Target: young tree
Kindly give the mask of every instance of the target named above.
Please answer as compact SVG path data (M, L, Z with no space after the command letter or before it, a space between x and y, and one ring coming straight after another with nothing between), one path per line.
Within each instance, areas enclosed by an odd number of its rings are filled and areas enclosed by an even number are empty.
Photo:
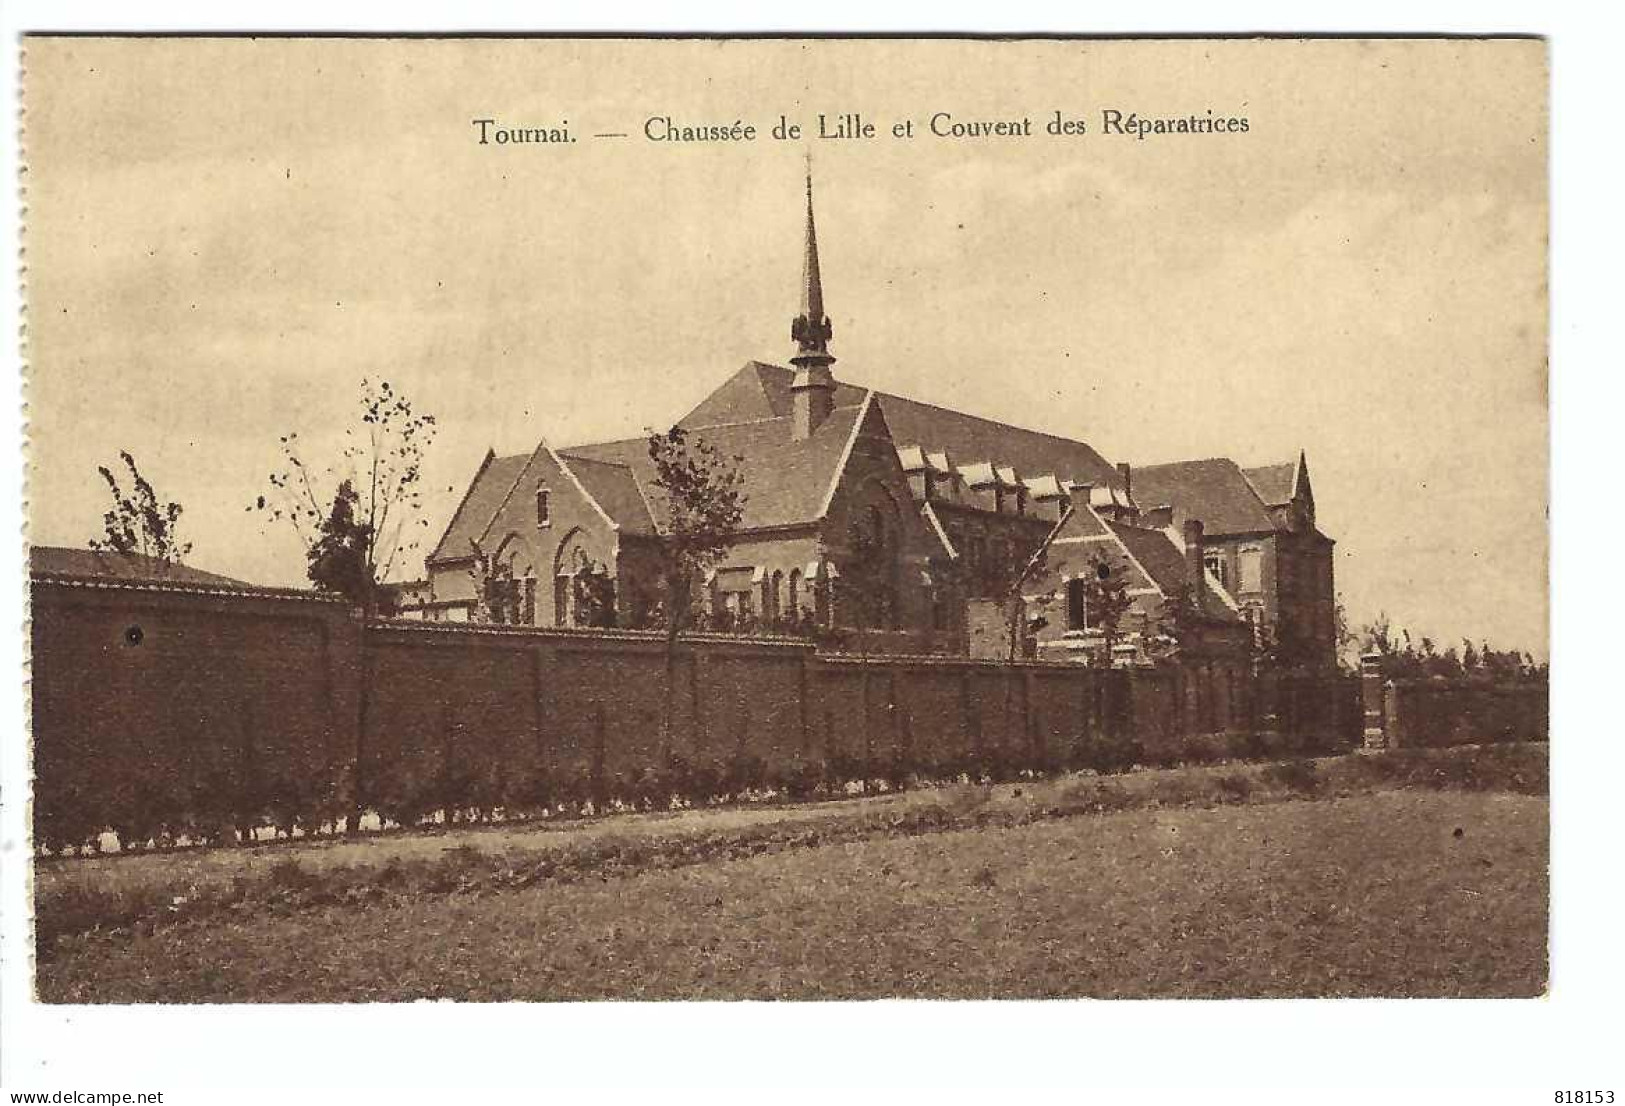
M1090 621L1102 634L1105 646L1105 664L1109 667L1113 662L1114 648L1122 633L1122 621L1132 607L1132 601L1127 594L1127 581L1123 573L1118 571L1103 557L1096 554L1087 572L1085 589L1085 601Z
M1194 644L1198 640L1202 618L1193 587L1185 583L1165 597L1152 619L1157 638L1166 643L1166 651L1160 659L1167 659L1177 654L1180 649Z
M308 578L320 589L344 596L362 614L356 639L361 679L357 701L356 738L348 832L356 832L367 805L363 744L370 707L369 623L380 611L380 583L414 550L427 519L422 514L422 462L435 436L435 417L420 413L388 381L361 381L359 425L346 428L337 458L322 468L305 456L299 436L292 431L279 439L283 465L269 475L269 494L261 495L247 508L271 522L288 524L305 548Z
M103 514L104 538L89 541L89 548L98 552L147 556L167 565L176 564L190 552L192 544L178 540L177 531L183 508L176 502L162 502L149 482L142 476L132 455L127 451L120 451L119 455L128 473L132 489L127 493L108 466L98 466L97 470L107 484L113 503L112 508Z
M435 416L417 413L408 398L396 391L388 381L362 380L359 425L347 428L337 459L322 468L305 456L297 432L279 438L283 465L269 475L270 494L259 496L249 508L272 521L290 525L305 548L309 578L319 588L343 595L369 616L377 613L378 585L417 548L419 533L429 522L422 514L422 462L435 437Z
M519 581L514 579L512 561L486 555L479 547L477 542L471 542L474 552L469 572L475 604L470 619L476 623L499 624L515 622L519 613Z
M664 433L650 431L647 449L656 473L653 486L665 509L666 527L656 548L661 589L661 610L652 616L663 623L666 635L666 682L662 729L669 741L672 725L677 640L680 632L692 623L698 586L725 557L741 526L746 499L741 456L725 456L717 447L675 425Z
M895 593L893 565L882 534L863 520L854 520L848 526L844 537L845 551L831 589L834 608L840 620L848 626L857 646L861 667L861 722L864 756L864 778L859 782L866 792L873 767L873 727L871 717L871 675L869 669L872 631L890 626L897 597Z
M995 599L1000 601L1005 622L1008 659L1012 662L1019 658L1027 606L1021 593L1024 584L1042 573L1045 563L1042 547L1036 549L1011 541L988 543L977 556L971 556L969 550L959 558L942 566L941 575L950 593L968 599ZM1051 598L1039 604L1047 607Z

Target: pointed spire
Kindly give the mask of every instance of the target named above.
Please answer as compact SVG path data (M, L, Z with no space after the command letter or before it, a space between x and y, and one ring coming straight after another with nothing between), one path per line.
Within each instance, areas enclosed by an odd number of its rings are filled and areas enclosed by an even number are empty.
M806 218L801 316L815 322L823 321L824 313L813 203L813 191L809 156L806 178Z
M827 354L828 341L832 335L832 328L824 307L813 204L813 191L809 153L806 174L806 219L800 313L792 323L792 337L799 348L791 363L801 365L811 355L827 366L835 360Z

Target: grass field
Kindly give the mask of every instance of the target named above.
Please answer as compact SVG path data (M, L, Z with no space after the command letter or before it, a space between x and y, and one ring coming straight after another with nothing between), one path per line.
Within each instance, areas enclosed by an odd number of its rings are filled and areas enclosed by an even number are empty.
M295 893L325 878L280 861L285 894L221 901L207 914L63 931L39 962L38 989L44 1001L115 1002L765 998L1194 997L1346 995L1521 996L1540 994L1546 977L1547 805L1543 795L1408 786L1355 792L1297 781L1319 798L1265 801L1233 771L1210 776L1225 804L1083 813L1063 805L1083 785L1054 780L1037 788L904 795L885 805L782 819L767 811L721 812L737 822L720 831L702 818L629 820L607 845L600 825L453 848L458 864L426 861L425 871L462 881L436 890L324 900ZM120 878L150 889L158 869L132 867ZM531 861L551 876L529 884L512 876ZM413 878L371 873L365 888ZM399 854L381 870L408 873Z

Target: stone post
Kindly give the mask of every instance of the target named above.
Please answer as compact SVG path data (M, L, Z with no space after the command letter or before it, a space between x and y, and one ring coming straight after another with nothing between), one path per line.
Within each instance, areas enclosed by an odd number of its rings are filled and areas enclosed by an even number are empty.
M1383 665L1383 654L1373 652L1361 656L1361 692L1364 718L1363 739L1360 751L1364 753L1374 753L1386 750L1389 746L1385 723Z

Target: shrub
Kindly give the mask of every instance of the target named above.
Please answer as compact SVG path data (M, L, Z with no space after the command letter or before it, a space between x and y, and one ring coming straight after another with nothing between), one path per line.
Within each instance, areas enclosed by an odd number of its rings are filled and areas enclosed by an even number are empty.
M1185 763L1194 764L1202 764L1213 763L1227 759L1232 755L1232 742L1225 734L1191 734L1183 737L1180 744L1179 759Z
M782 772L779 783L786 795L795 800L802 801L812 798L823 781L825 773L825 767L822 763L797 756Z
M1099 735L1088 749L1087 761L1090 766L1103 773L1121 772L1143 761L1145 752L1141 744L1130 735L1118 732Z
M1314 761L1304 758L1298 758L1266 766L1261 775L1261 779L1268 784L1282 788L1292 793L1311 797L1318 792L1321 782L1318 769Z

